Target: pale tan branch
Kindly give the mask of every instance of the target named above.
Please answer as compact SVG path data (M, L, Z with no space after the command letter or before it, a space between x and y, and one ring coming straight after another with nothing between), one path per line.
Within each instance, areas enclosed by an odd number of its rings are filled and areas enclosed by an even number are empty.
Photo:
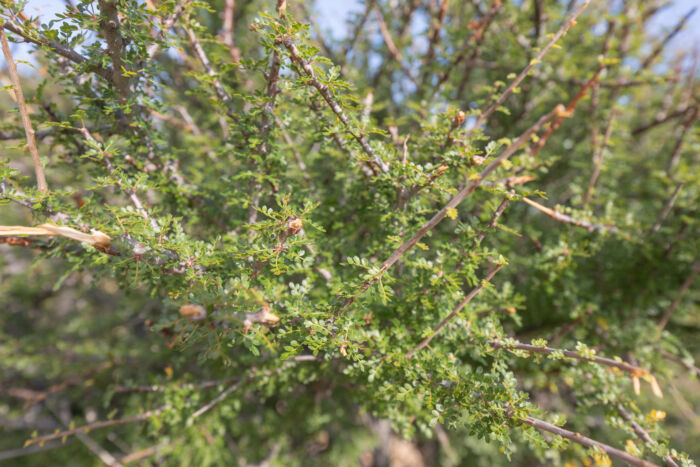
M21 87L20 78L14 61L12 56L4 29L0 27L0 38L2 42L2 47L8 66L16 98L25 132L27 142L27 146L33 162L38 188L40 192L45 193L48 191L48 187L36 144L35 132L32 125L28 110Z
M617 227L610 225L603 225L582 220L578 220L568 215L560 213L552 209L542 205L526 197L522 197L523 201L538 210L558 221L587 229L589 232L598 231L608 231L612 233L617 233L618 231Z

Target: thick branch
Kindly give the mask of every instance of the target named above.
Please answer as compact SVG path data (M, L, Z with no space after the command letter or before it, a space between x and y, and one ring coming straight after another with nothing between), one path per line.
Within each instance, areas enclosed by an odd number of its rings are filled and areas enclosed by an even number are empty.
M112 81L117 89L122 99L129 97L129 79L124 74L122 68L124 68L122 57L124 51L125 43L120 30L119 12L116 6L116 2L108 0L99 0L100 11L103 17L100 22L101 31L106 41L108 53L112 61Z

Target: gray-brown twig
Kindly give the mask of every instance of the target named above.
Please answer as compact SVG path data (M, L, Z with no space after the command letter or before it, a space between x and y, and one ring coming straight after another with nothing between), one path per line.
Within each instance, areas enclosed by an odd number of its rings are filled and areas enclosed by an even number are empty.
M667 309L663 315L657 326L660 330L664 329L673 313L678 306L682 297L688 290L700 271L700 259L696 259L692 265L691 272L682 285L680 290L671 304Z
M426 347L431 341L449 321L463 309L482 289L486 283L490 281L493 277L503 266L503 264L499 264L489 272L485 278L473 289L469 293L454 309L451 313L442 320L432 331L432 333L411 350L405 354L405 358L409 359L412 358L415 353Z
M645 429L634 420L630 413L624 408L622 404L618 404L617 407L618 411L623 418L629 423L636 435L644 442L652 445L656 444ZM665 455L663 458L665 462L668 467L678 467L677 463L673 459L670 455Z
M596 447L600 449L611 457L624 461L631 465L641 467L659 467L655 464L638 458L624 451L619 450L613 447L584 436L579 433L573 432L559 427L538 419L528 416L522 422L541 431L545 431L565 438L589 448Z

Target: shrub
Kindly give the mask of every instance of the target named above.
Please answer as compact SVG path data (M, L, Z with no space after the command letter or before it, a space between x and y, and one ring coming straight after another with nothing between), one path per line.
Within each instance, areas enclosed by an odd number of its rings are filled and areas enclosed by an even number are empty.
M2 1L3 49L10 69L2 105L2 139L9 142L0 165L1 315L3 458L30 464L140 461L173 464L363 465L597 463L692 465L698 421L685 399L697 400L697 275L700 271L696 54L667 53L665 47L691 16L656 37L646 30L664 2L632 0L623 3L530 1L519 2L367 1L350 20L345 40L331 34L305 2L213 1L78 0L48 23L24 15L22 2ZM36 66L19 77L8 41L32 43Z

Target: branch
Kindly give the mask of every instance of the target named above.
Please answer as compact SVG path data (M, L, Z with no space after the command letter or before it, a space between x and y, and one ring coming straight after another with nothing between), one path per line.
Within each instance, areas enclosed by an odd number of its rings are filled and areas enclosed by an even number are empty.
M695 12L697 8L692 8L677 24L672 31L671 30L642 63L640 66L640 69L646 69L656 58L660 54L671 39L677 35L684 26L687 21Z
M525 143L529 140L530 136L543 126L547 122L565 110L561 104L549 113L543 116L506 149L479 174L478 178L472 180L437 213L427 222L407 241L395 250L390 257L385 260L376 276L367 281L360 286L360 293L365 291L386 271L394 264L408 251L416 245L422 237L438 225L447 214L448 210L455 208L480 185L482 181L486 178ZM342 310L346 309L357 299L357 294L346 299L342 306Z
M684 138L696 121L696 117L698 116L699 105L695 105L692 109L687 112L684 122L684 124L674 146L668 161L666 169L668 175L671 176L680 159L680 153Z
M643 427L636 422L632 417L630 413L621 405L623 404L618 404L617 407L618 411L623 418L629 423L637 436L644 442L653 445L657 444L643 428ZM668 467L679 467L670 455L665 455L663 458L665 462Z
M650 233L655 233L660 229L662 224L670 212L677 199L679 195L680 191L685 184L681 181L676 187L672 195L669 199L660 213L656 221L650 230Z
M25 131L27 146L33 161L38 188L40 192L45 193L48 191L48 187L36 144L35 134L21 87L20 78L8 44L7 37L4 30L0 26L0 38L2 42L2 47L8 66L22 121Z
M110 0L99 0L100 13L103 17L100 21L100 28L107 45L107 50L112 62L112 81L117 89L121 98L126 99L129 95L129 79L123 73L124 66L122 60L125 44L120 29L119 13L115 2Z
M146 220L148 221L152 229L156 232L159 230L158 224L149 214L143 205L136 193L132 188L125 186L119 177L107 154L103 151L98 142L94 139L89 131L86 127L79 128L79 131L90 143L99 148L104 162L109 172L113 177L115 182L124 193L126 194L138 213Z
M657 325L660 330L663 330L667 324L671 316L679 304L681 299L691 286L696 277L700 271L700 259L696 259L692 267L691 272L682 285L680 290L676 297L666 311Z
M323 84L316 78L315 73L310 63L301 58L299 51L293 42L290 38L285 38L282 42L290 53L291 59L301 67L312 84L318 91L344 125L353 138L359 143L363 150L380 169L385 173L389 171L389 167L374 151L368 143L366 135L361 132L356 134L350 127L350 122L347 116L332 95L327 85Z
M184 0L176 6L171 16L167 18L162 27L157 34L157 41L150 45L147 49L148 61L152 60L158 53L161 47L161 42L165 41L165 32L172 28L184 11L190 0Z
M212 79L216 94L226 105L227 111L227 115L235 121L239 120L238 115L233 111L232 104L232 100L230 96L225 90L210 62L199 41L193 31L190 28L186 27L184 29L187 34L196 56L205 69L207 73Z
M392 55L399 65L401 69L410 81L417 85L417 81L412 75L409 68L407 67L400 51L395 44L388 29L380 9L377 5L374 10L380 27L380 31L388 50Z
M93 430L107 427L132 423L146 420L163 412L164 412L165 408L161 408L150 410L138 415L114 420L102 421L63 431L30 439L25 442L25 447L35 444L41 444L45 442L70 436L80 433L86 433Z
M617 449L613 447L571 431L561 428L541 420L528 416L522 422L541 431L549 432L582 445L589 448L596 447L600 449L611 457L624 461L633 466L646 467L658 467L657 465L631 455L626 452Z
M488 231L496 225L497 221L510 203L510 200L507 196L500 204L494 212L487 225L485 229L479 232L476 236L477 242L482 241Z
M543 57L549 50L576 22L575 20L588 5L591 0L586 0L565 22L552 38L549 43L544 46L536 56L511 83L494 103L478 117L474 125L469 131L465 137L468 141L482 124L483 125L498 107L501 106L513 91L524 79L535 65L540 62Z
M613 225L603 225L582 220L578 220L568 215L560 213L552 209L542 205L526 197L522 197L522 200L531 206L558 221L587 229L589 232L598 231L608 231L612 233L617 233L618 231L617 227Z
M205 413L227 397L233 392L239 388L244 380L241 380L236 383L232 385L225 390L216 397L192 414L191 418L193 419L198 417Z
M410 351L405 354L405 358L409 359L412 358L415 353L425 348L447 323L463 309L482 289L486 283L490 281L493 277L503 266L503 264L499 264L473 289L469 293L454 309L450 314L446 317L432 330L432 334L424 339L423 341Z
M547 355L555 353L560 353L569 358L591 363L595 363L619 369L628 373L632 376L637 377L648 375L653 378L648 370L625 362L602 357L587 357L573 351L558 349L545 346L538 346L516 342L503 342L492 340L485 343L495 349L506 349L504 350L515 349L524 350L529 352Z
M598 147L593 157L593 171L589 180L584 196L584 206L588 205L592 197L593 191L600 173L603 161L603 154L606 148L612 132L612 126L615 115L615 108L613 107L608 118L604 135L602 142Z

